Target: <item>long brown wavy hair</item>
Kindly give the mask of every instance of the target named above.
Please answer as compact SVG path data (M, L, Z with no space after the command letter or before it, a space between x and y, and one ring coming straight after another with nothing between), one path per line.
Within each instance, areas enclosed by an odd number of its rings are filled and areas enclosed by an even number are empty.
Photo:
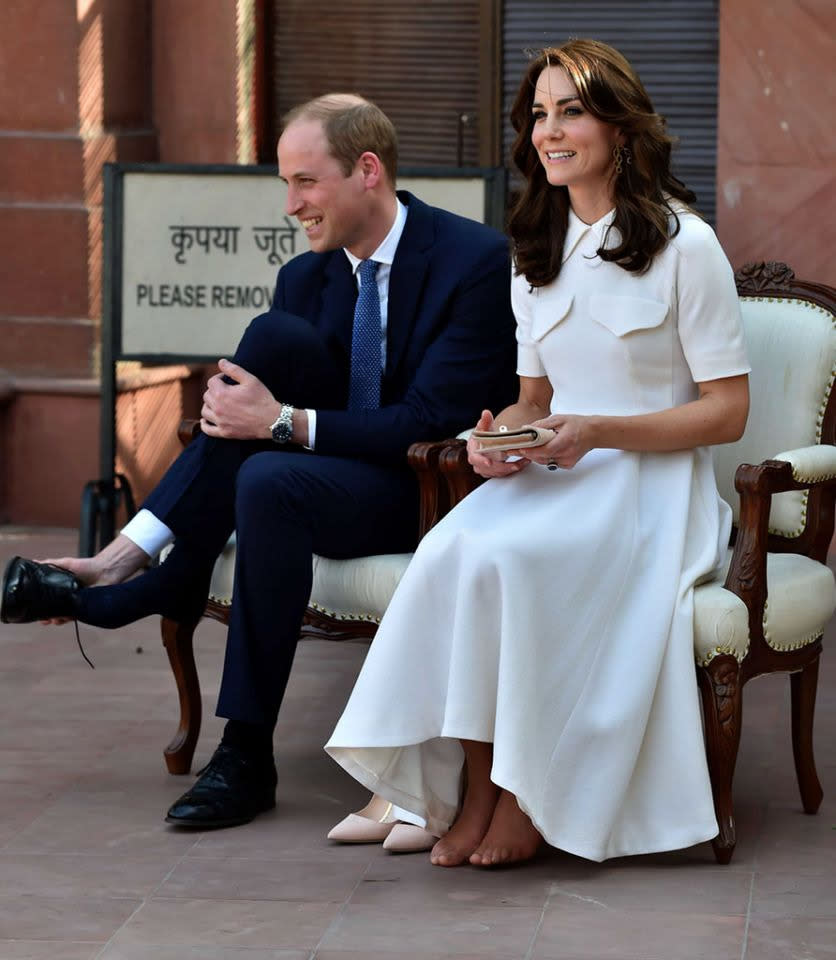
M625 57L608 44L590 39L573 39L560 46L544 48L533 57L525 73L511 111L511 122L517 133L511 157L527 182L509 216L509 230L513 241L516 272L524 275L533 287L545 286L559 275L570 206L567 187L549 185L544 168L531 140L533 124L532 106L537 79L546 67L557 66L564 68L575 85L583 107L599 120L619 127L632 154L632 163L625 163L619 176L612 170L615 205L614 225L622 241L616 247L606 248L606 242L597 252L601 259L612 262L631 272L644 272L680 226L670 201L676 200L690 206L696 195L671 173L670 164L673 139L666 131L664 118L656 113L642 82Z

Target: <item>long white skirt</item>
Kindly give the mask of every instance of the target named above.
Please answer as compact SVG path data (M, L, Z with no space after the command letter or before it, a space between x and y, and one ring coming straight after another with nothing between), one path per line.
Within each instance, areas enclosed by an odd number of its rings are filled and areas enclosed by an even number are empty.
M365 786L426 820L430 830L443 835L455 819L459 804L463 755L460 738L494 743L492 780L512 793L549 844L593 860L685 847L717 835L704 748L693 655L693 585L719 565L729 538L730 510L717 494L707 450L642 455L610 450L593 450L572 470L552 472L534 464L514 477L489 481L464 500L423 540L387 611L344 712L325 750Z

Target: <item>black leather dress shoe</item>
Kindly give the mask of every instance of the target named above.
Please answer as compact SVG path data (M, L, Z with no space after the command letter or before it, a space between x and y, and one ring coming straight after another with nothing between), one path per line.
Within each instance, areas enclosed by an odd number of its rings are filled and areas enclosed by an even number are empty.
M170 807L165 821L178 827L211 829L235 826L249 822L258 814L274 807L277 776L272 760L259 764L234 748L222 743L217 749L193 786Z
M69 571L51 564L42 563L16 556L9 561L4 575L0 597L0 621L4 623L26 623L58 617L75 617L75 596L83 586L76 576Z

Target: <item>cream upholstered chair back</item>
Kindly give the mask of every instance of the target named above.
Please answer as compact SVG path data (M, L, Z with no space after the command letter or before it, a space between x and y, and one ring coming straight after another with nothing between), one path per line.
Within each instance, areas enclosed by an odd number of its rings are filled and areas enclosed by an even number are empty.
M714 450L718 488L733 509L737 533L725 572L694 590L694 649L703 710L706 749L719 832L712 842L718 862L729 863L736 844L732 786L742 721L742 688L749 679L781 671L790 676L793 757L804 812L814 814L823 799L813 754L813 721L823 633L836 608L836 579L825 561L833 533L836 490L836 399L832 395L836 362L836 291L821 284L796 280L792 270L783 263L748 264L736 273L750 364L750 416L742 439Z
M796 296L760 296L756 294L740 297L748 355L752 369L750 376L750 414L745 432L740 441L714 448L715 471L720 494L733 507L735 524L739 521L739 499L734 486L735 471L741 463L757 464L791 451L833 440L822 437L822 425L836 370L836 326L833 314L820 305ZM770 532L786 537L799 537L805 526L808 491L779 492L773 496L770 517Z

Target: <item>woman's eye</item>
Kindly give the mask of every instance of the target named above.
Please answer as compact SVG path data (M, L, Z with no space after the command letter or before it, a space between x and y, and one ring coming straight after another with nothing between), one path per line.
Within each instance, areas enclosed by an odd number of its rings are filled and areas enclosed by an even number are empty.
M534 122L538 122L546 117L545 111L533 111L532 117Z
M564 115L569 116L580 116L583 112L582 108L575 106L569 106L564 111Z

